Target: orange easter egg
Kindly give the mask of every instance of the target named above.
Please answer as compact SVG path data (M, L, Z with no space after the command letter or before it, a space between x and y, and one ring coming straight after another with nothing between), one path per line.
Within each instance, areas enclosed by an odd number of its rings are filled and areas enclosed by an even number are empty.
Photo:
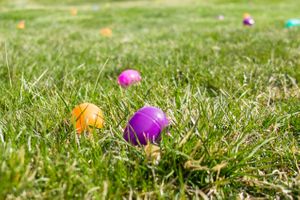
M244 13L243 17L244 19L249 18L252 16L248 13Z
M82 103L74 108L72 112L72 121L75 125L77 133L80 134L85 131L90 131L96 128L102 128L104 123L104 118L102 110L95 105L91 103Z
M111 37L112 35L112 30L109 28L104 28L100 30L100 34L105 37Z
M25 27L25 21L23 20L19 22L17 26L18 29L24 29Z
M79 11L75 8L72 8L71 11L70 11L72 16L76 16L78 12Z

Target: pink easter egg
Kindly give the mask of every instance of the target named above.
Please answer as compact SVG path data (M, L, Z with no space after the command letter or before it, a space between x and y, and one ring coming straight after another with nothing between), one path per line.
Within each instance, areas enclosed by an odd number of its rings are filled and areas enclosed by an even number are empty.
M130 69L123 71L118 77L118 84L122 86L123 87L127 87L133 84L135 84L141 81L141 76L139 72L135 70Z

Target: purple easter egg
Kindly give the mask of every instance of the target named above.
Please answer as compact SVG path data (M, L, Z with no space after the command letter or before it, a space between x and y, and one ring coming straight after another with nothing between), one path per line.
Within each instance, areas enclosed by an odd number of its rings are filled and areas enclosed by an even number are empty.
M253 18L249 17L245 18L244 17L243 24L246 26L250 26L254 25L255 22Z
M169 123L169 122L164 112L158 108L149 106L140 109L133 115L126 127L124 131L124 139L134 145L139 145L137 144L145 145L149 142L151 143L155 143L159 142L161 138L160 136L163 129L167 127Z
M119 75L118 80L119 85L121 85L123 87L127 87L133 84L137 83L141 81L141 76L139 72L135 70L129 69L124 71Z

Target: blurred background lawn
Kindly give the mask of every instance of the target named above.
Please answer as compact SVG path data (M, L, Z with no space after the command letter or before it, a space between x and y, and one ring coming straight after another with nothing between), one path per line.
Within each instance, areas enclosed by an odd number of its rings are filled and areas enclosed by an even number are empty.
M75 4L85 4L96 3L117 2L162 2L166 0L86 0L88 1L82 0L0 0L1 5L2 4L12 5L23 4L41 4L45 5L54 4L59 4L63 5L64 4L68 5ZM213 3L217 5L218 4L228 3L247 4L276 4L280 3L287 4L293 4L291 3L298 1L296 0L195 0L192 2L200 2ZM176 0L167 0L167 2L176 4L176 3L180 2L182 3L187 2L191 2L191 0L180 1Z

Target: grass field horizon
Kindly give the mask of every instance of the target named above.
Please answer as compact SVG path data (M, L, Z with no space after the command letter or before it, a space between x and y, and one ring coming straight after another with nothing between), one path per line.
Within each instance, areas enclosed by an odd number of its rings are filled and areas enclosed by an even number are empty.
M300 0L279 1L240 1L234 0L194 1L95 1L47 1L43 0L13 1L0 0L0 199L219 199L297 199L300 195L300 171L299 167L300 151L300 28L285 29L284 24L290 18L299 18ZM123 139L123 130L131 116L139 109L147 105L157 106L166 113L171 122L168 128L170 136L163 132L160 147L161 159L157 165L150 161L144 148L133 146ZM92 132L90 137L83 135L78 136L70 120L72 108L83 102L90 102L100 107L104 113L105 123L104 128ZM124 69L135 69L141 72L142 80L140 84L124 89L117 84L117 77ZM244 27L241 22L245 12L252 14L256 22L253 27ZM105 37L100 34L100 29L109 27L112 31L112 37ZM17 30L17 23L25 20L25 29ZM79 11L75 17L70 14L72 7ZM224 15L224 20L218 20L217 15Z

